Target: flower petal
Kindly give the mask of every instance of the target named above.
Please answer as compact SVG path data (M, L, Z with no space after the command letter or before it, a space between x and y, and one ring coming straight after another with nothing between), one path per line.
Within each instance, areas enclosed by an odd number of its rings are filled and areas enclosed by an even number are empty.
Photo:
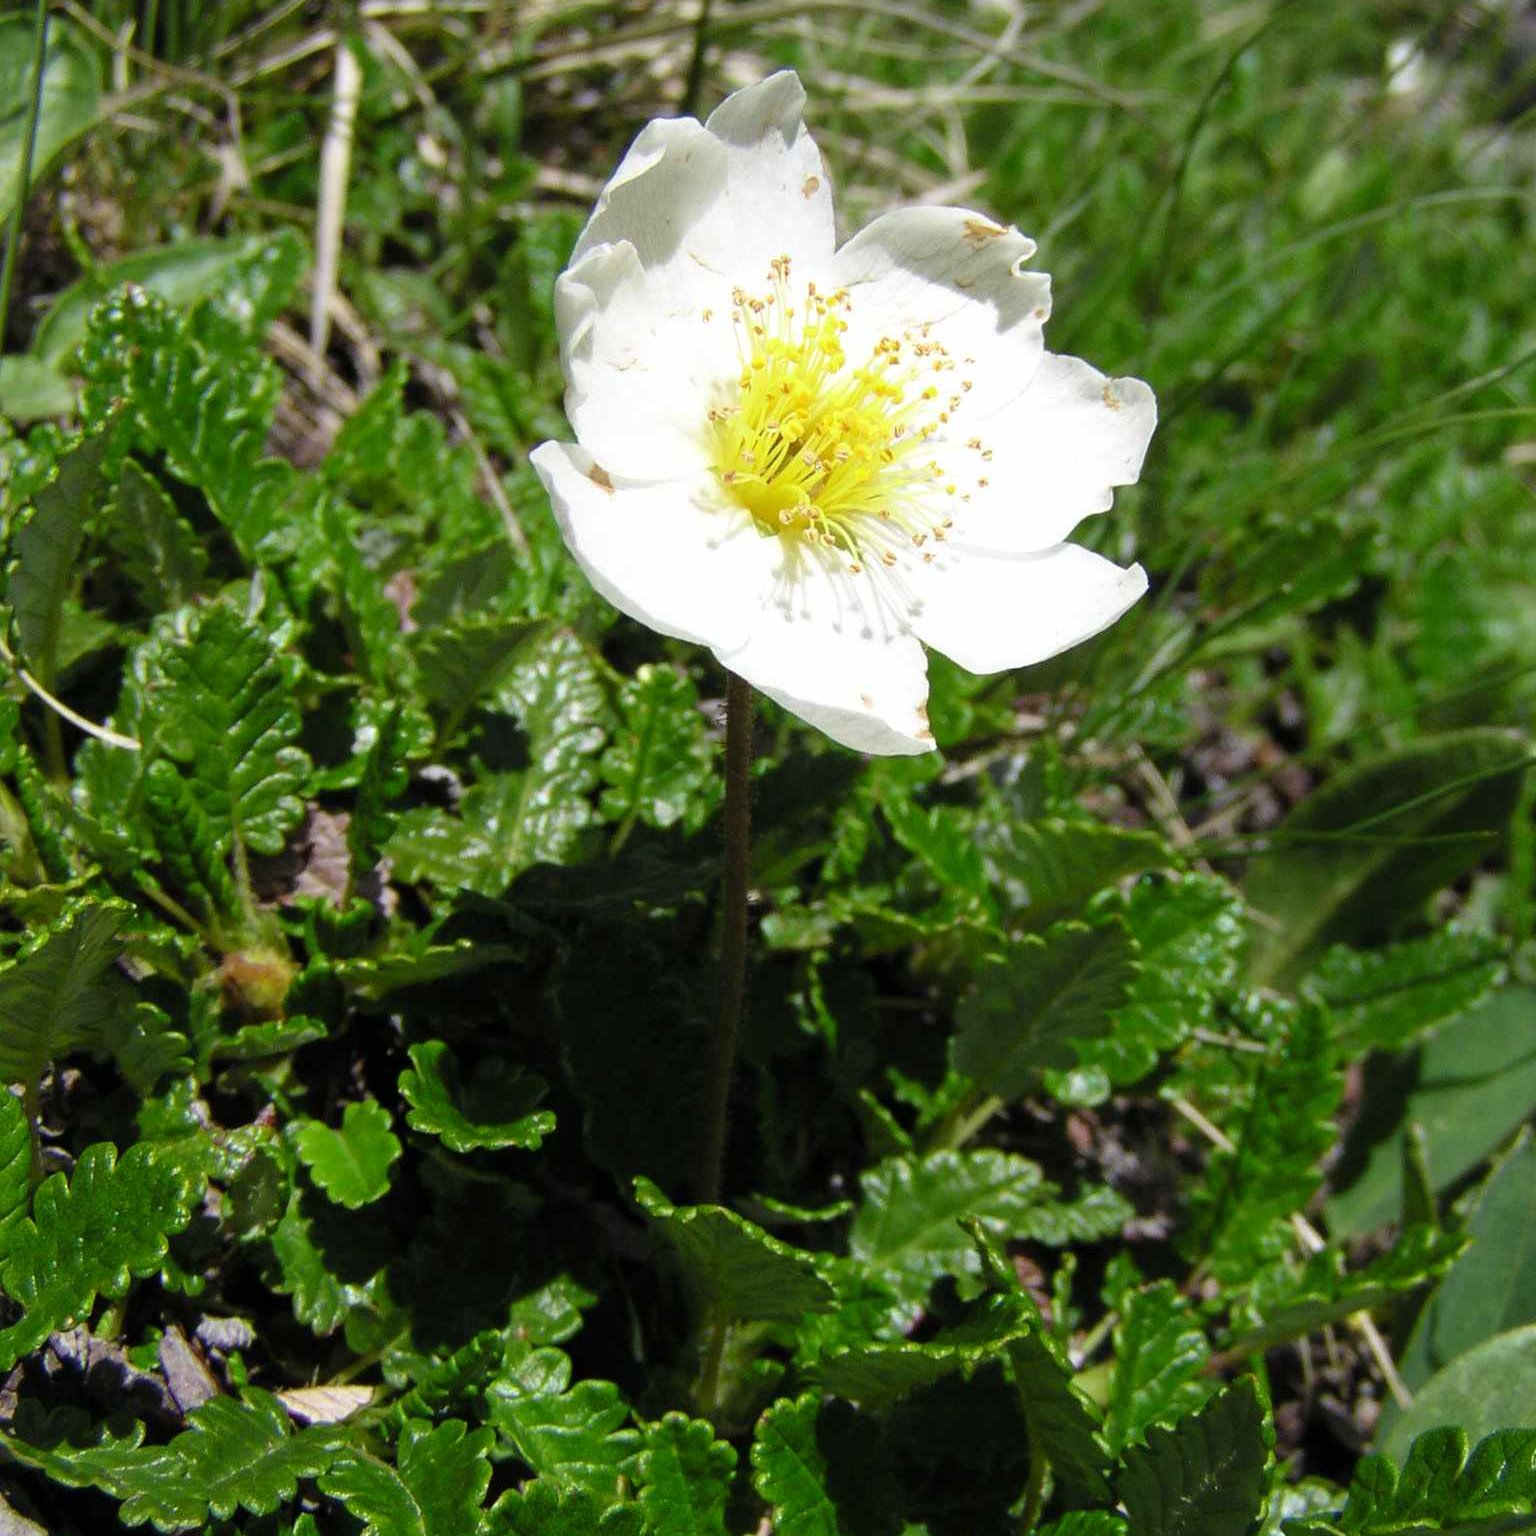
M940 390L964 382L963 418L983 420L1027 387L1044 353L1043 324L1050 311L1050 280L1046 274L1025 271L1022 266L1035 252L1032 240L967 209L923 207L899 210L879 217L837 251L830 276L849 293L847 351L863 358L882 336L927 335L946 348L955 370L934 379Z
M1150 387L1136 378L1111 379L1077 358L1047 354L1026 391L964 443L949 438L932 446L958 489L972 498L954 511L956 526L951 536L957 546L1007 553L1041 552L1062 541L1083 518L1110 509L1114 487L1136 482L1156 421L1156 402Z
M910 580L920 605L912 619L914 630L928 643L970 671L983 674L1034 664L1084 641L1113 623L1147 590L1147 577L1139 564L1123 569L1082 547L1067 543L1034 554L992 555L945 546L932 563L914 566Z
M790 548L784 554L795 566L773 600L763 608L751 638L737 650L715 650L723 664L802 719L854 750L884 755L915 754L935 748L928 724L926 660L922 647L902 623L872 613L878 596L867 575L862 579L847 574L839 563Z
M609 477L584 447L546 441L529 458L548 491L566 543L596 589L622 611L659 632L719 649L740 646L757 626L777 562L777 542L761 538L745 513L724 503L712 474L660 483L632 484Z
M672 310L666 285L651 281L634 246L627 242L593 247L559 278L556 287L556 315L567 387L565 409L579 439L610 472L631 480L664 480L696 474L706 466L705 421L721 380L739 368L727 313L706 309L700 314Z

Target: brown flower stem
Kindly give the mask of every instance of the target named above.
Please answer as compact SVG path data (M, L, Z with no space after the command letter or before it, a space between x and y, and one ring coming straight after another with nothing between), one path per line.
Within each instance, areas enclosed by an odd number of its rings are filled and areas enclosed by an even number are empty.
M728 1103L745 988L750 830L750 785L753 700L750 685L734 674L728 674L726 707L725 788L724 825L725 843L720 952L720 1002L716 1029L710 1045L706 1084L704 1137L699 1174L699 1200L707 1204L719 1200L728 1125Z

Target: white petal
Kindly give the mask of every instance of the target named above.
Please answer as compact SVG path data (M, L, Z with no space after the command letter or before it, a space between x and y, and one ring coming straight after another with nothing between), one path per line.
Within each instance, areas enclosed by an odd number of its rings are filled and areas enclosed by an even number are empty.
M801 121L806 95L793 71L782 71L729 96L708 118L706 128L728 146L729 173L719 216L736 227L737 255L746 265L735 275L747 288L766 275L767 263L783 253L817 272L831 259L836 240L830 183L819 150Z
M723 383L739 369L729 316L724 308L693 311L693 294L679 313L666 284L651 280L633 244L593 246L556 281L556 314L567 386L565 409L579 439L611 473L633 480L661 480L699 473L707 464L706 415Z
M849 292L847 351L862 359L882 336L927 333L946 348L956 369L933 378L939 389L954 389L962 379L973 386L963 396L964 418L983 420L1026 388L1044 352L1042 329L1050 308L1050 280L1046 274L1026 271L1021 265L1035 253L1034 243L1020 233L967 210L939 206L898 210L876 219L837 252L830 271L833 281Z
M823 564L818 555L790 550L786 557L797 565L793 581L762 609L757 627L745 645L733 650L715 649L720 662L805 721L854 750L884 755L915 754L934 749L935 743L927 722L926 658L920 644L900 622L881 622L873 610L877 595L868 572L861 579L848 574L838 561Z
M953 484L972 498L955 509L955 545L997 552L1019 553L1045 550L1062 541L1083 518L1110 509L1113 487L1136 482L1156 421L1156 402L1150 387L1136 378L1110 379L1078 358L1046 354L1028 389L964 442L952 439L933 445Z
M606 474L583 447L546 441L529 457L550 495L565 541L595 588L624 613L663 633L718 648L738 647L756 627L777 560L777 541L762 539L745 513L724 503L712 473L662 483L628 484Z
M1088 639L1114 622L1147 590L1147 577L1139 564L1123 569L1078 545L1062 544L1034 554L992 555L945 547L933 563L914 566L910 581L921 603L912 620L915 631L928 643L970 671L983 674L1034 664Z

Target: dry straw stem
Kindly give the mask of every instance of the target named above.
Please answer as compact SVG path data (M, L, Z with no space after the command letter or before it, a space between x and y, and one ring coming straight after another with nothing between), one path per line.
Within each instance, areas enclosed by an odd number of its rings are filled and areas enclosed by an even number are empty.
M362 85L362 67L348 39L340 39L335 50L332 109L321 153L309 343L317 359L323 358L328 345L333 303L336 293L341 240L345 214L355 123Z

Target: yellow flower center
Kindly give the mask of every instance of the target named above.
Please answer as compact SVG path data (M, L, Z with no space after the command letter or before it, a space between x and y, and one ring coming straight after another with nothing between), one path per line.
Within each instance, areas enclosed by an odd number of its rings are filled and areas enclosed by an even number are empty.
M851 300L843 290L823 294L810 282L799 295L790 289L790 258L778 257L770 266L771 291L759 297L735 290L731 315L741 366L734 388L708 413L714 466L726 492L751 515L761 533L839 553L856 573L870 557L893 566L903 551L920 550L930 538L941 541L952 524L945 503L957 493L928 447L972 385L953 377L957 366L945 347L922 332L880 337L866 361L852 366L844 348Z

